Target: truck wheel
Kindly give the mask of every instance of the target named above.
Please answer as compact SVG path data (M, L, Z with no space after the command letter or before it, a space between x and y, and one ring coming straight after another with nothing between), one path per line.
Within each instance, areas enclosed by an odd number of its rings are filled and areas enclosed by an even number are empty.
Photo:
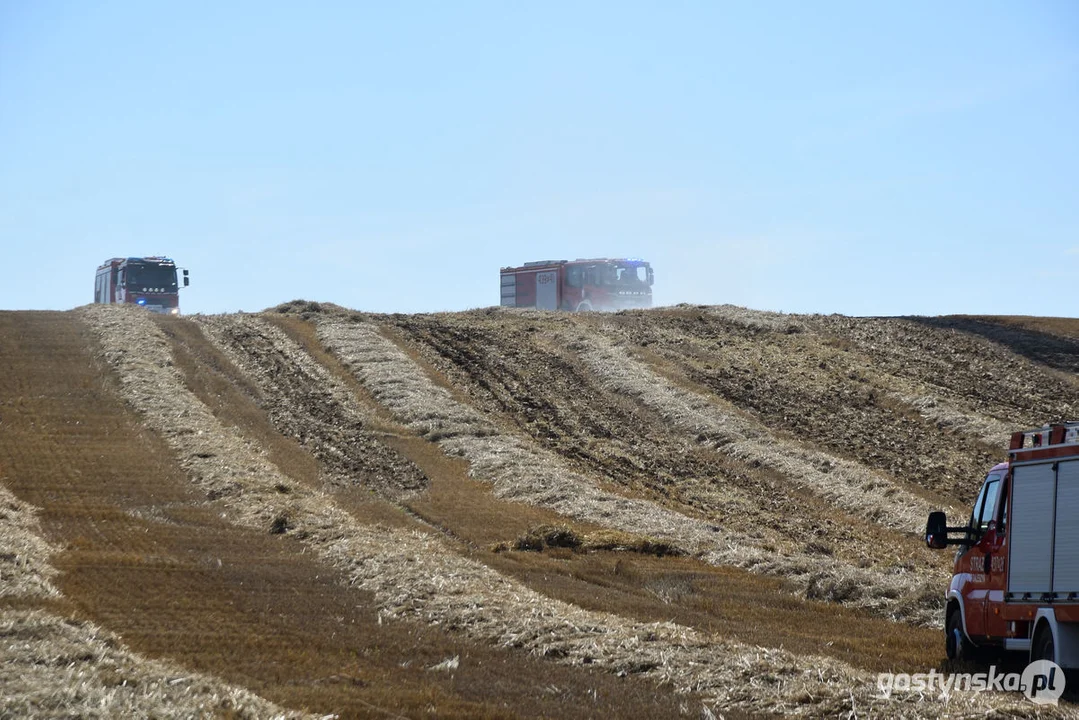
M1031 662L1039 660L1047 660L1055 662L1055 644L1053 634L1051 629L1047 624L1043 624L1039 629L1035 638L1031 646L1031 654L1030 658Z
M960 608L956 607L949 612L946 624L946 653L949 660L975 660L976 649L967 638L962 626L962 616Z
M591 302L586 300L579 303L576 308L576 312L591 312L593 309Z

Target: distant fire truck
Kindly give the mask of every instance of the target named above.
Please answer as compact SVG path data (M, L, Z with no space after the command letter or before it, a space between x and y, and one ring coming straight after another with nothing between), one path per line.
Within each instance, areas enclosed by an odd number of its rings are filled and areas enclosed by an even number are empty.
M959 546L947 599L945 622L947 656L952 659L976 656L981 648L1028 652L1031 661L1048 659L1066 670L1079 668L1079 422L1066 422L1012 434L1008 462L995 465L986 476L967 525L949 528L943 511L930 514L925 536L929 548L939 549L951 545Z
M590 311L610 311L623 309L652 307L653 271L649 263L638 259L602 259L559 260L528 262L519 267L505 267L500 270L501 306L549 310Z
M109 304L116 303L137 305L158 313L179 314L179 288L177 280L177 269L173 260L165 257L147 257L115 258L108 260L96 270L94 302ZM182 270L183 286L189 286L188 270Z

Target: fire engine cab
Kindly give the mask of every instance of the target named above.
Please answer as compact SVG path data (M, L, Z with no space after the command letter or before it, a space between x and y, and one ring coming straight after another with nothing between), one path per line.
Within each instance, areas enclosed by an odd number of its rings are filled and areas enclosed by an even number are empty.
M653 271L649 263L639 259L599 259L558 260L527 262L523 266L500 268L501 306L540 309L544 310L603 311L652 307Z
M107 261L98 268L95 279L94 303L117 303L137 305L158 313L179 314L179 290L176 265L170 258L155 256L146 257L114 258ZM188 270L184 269L182 273L184 288L190 284Z
M982 648L1030 653L1030 660L1049 660L1066 669L1079 669L1079 422L1065 422L1012 434L1008 461L989 470L966 526L948 527L944 512L930 513L925 538L930 549L959 546L947 595L945 619L947 657L952 658L976 658Z

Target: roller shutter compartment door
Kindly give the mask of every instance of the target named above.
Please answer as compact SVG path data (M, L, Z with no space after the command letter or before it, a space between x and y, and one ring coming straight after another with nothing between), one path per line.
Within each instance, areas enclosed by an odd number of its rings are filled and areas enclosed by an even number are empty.
M536 274L536 308L544 310L558 310L558 271L545 271Z
M1060 463L1057 470L1054 555L1053 570L1053 592L1060 594L1079 593L1079 459Z
M1008 590L1012 593L1046 593L1052 589L1053 538L1055 515L1056 474L1053 462L1035 465L1017 466L1013 470L1009 539L1009 571Z

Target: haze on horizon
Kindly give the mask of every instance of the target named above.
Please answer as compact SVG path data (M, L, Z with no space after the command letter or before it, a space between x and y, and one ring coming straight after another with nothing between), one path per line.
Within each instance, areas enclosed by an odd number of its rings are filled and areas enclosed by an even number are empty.
M867 315L977 313L1076 316L1079 304L1069 292L1079 274L1079 5L1063 0L1016 3L543 3L316 3L78 3L0 2L0 245L8 273L0 288L0 309L64 309L90 302L96 265L113 256L166 254L191 271L192 285L181 297L184 312L255 311L299 296L382 313L454 310L498 304L498 267L546 258L644 257L656 268L655 303L729 303L770 310Z

